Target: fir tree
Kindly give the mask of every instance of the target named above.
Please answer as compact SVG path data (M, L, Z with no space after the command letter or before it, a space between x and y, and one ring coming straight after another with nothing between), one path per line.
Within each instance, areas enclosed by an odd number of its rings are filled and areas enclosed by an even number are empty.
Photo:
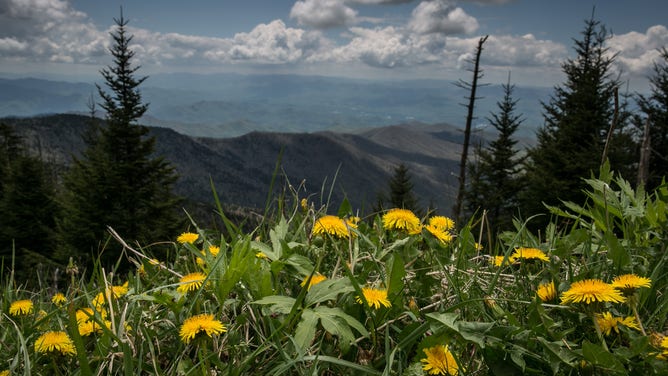
M517 216L518 198L523 185L522 164L523 158L516 147L517 141L513 137L522 122L522 116L515 113L517 100L513 99L514 85L510 85L510 76L508 83L503 85L504 95L503 100L497 103L498 113L492 113L488 121L498 132L498 137L485 148L480 145L475 150L477 163L470 165L469 174L471 180L466 194L467 210L470 215L476 212L487 211L487 218L493 233L509 228L512 223L512 217Z
M136 122L147 111L147 104L142 103L139 86L148 77L136 78L135 74L138 68L132 65L133 52L129 47L132 37L127 35L126 22L121 13L120 19L114 19L117 28L111 34L113 42L110 52L114 58L113 64L100 72L110 93L98 86L98 92L103 101L99 104L106 112L105 122L101 125L93 124L90 132L85 139L88 147L79 158L74 158L73 166L64 178L65 191L63 196L64 212L59 228L62 244L58 254L60 260L65 262L70 255L84 256L95 255L104 250L101 260L106 266L119 259L118 247L104 244L107 234L107 225L111 227L127 241L144 244L172 238L177 225L177 205L180 200L171 190L177 178L173 167L162 158L154 156L155 138L148 135L149 130Z
M643 126L643 132L646 139L646 162L640 166L645 168L646 174L639 180L649 190L656 188L668 175L668 49L664 48L660 50L660 61L654 64L653 74L650 78L651 92L649 96L638 95L637 101L640 108L645 115L645 119L638 121L639 125Z
M51 178L49 166L36 157L29 154L22 141L10 126L0 123L0 258L4 258L7 266L13 253L16 257L15 264L16 279L25 282L32 269L29 265L35 262L47 262L55 248L55 217L58 209L54 199L54 183ZM30 253L32 257L27 257L25 253Z
M412 183L408 168L402 163L394 169L394 173L389 183L390 192L389 199L389 203L396 208L402 208L410 210L416 213L419 211L417 200L413 192L413 183Z
M615 56L608 53L605 46L608 36L606 29L592 17L585 24L581 40L575 40L576 59L565 61L562 67L567 81L561 86L557 86L549 103L543 103L545 125L537 132L537 146L529 150L527 168L527 188L522 200L523 215L527 216L546 212L543 204L560 205L561 201L571 201L582 204L585 200L583 180L598 172L615 111L614 100L619 83L616 79L611 78L611 69ZM609 158L613 169L624 169L628 167L617 162L622 159L623 143L629 140L611 136ZM625 128L618 128L617 133L625 133Z

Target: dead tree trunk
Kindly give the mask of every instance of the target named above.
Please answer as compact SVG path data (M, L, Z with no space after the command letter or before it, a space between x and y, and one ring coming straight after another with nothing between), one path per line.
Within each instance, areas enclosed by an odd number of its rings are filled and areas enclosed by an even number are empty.
M465 82L461 80L457 83L457 86L470 90L470 95L465 99L468 99L468 111L464 134L464 140L460 164L459 181L459 185L456 202L453 209L453 216L459 224L465 195L466 172L468 153L472 123L474 116L474 108L476 99L480 99L476 95L478 85L478 81L483 75L479 64L484 42L488 39L488 35L480 38L476 49L476 53L473 62L474 66L472 70L473 74L473 78L471 83Z

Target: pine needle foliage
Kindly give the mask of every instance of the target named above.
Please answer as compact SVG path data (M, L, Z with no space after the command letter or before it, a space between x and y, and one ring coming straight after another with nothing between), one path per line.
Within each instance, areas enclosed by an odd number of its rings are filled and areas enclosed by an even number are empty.
M111 34L113 42L110 52L114 59L113 64L101 70L108 92L98 85L98 91L102 100L100 105L107 114L103 124L93 124L90 132L86 137L87 148L79 158L74 158L74 165L64 178L65 191L62 197L64 214L59 224L62 243L58 255L62 262L73 256L96 255L102 248L101 240L107 238L107 225L131 241L151 242L160 239L173 232L178 225L176 208L180 200L172 191L177 176L173 167L161 157L154 155L155 139L149 136L147 128L136 122L146 112L148 105L143 103L139 87L147 77L135 78L139 67L132 64L134 53L129 47L133 36L128 36L126 26L128 22L122 15L119 19L114 19L117 28ZM117 252L110 250L105 252L101 260L106 265L118 259Z
M494 233L512 228L512 218L517 215L519 195L524 185L522 163L524 158L516 147L517 141L513 136L522 123L522 114L516 114L517 100L513 98L514 85L510 85L510 77L507 83L503 85L504 96L501 101L497 102L498 112L492 113L488 121L498 131L498 136L485 147L479 144L475 151L476 157L476 162L470 165L469 174L471 181L467 188L466 198L468 214L471 215L483 209L487 210L487 218Z
M585 186L582 178L587 177L598 171L615 110L615 96L620 84L615 78L611 77L615 55L610 54L606 46L608 35L606 28L593 17L586 21L580 39L574 40L576 57L565 62L562 67L567 79L563 85L555 87L554 94L549 102L543 104L545 125L537 132L537 146L529 150L527 169L527 190L523 202L524 215L528 216L544 211L543 204L556 205L563 201L581 202L585 197L582 191ZM613 167L623 172L625 166L619 166L617 162L620 157L617 150L611 144L610 160Z

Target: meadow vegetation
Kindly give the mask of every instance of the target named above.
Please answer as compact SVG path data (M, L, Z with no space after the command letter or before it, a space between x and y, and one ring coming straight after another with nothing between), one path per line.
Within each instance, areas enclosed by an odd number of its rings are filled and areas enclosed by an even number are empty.
M228 219L220 206L217 211L227 228L223 232L199 227L194 222L188 231L164 240L172 245L128 244L111 227L109 231L124 249L116 265L129 262L135 267L125 276L96 264L91 278L84 277L73 263L67 268L68 280L36 290L27 290L8 273L2 273L0 374L249 375L422 375L510 375L521 374L590 375L665 374L668 370L666 241L668 229L668 185L651 192L636 190L604 166L598 177L587 179L586 204L567 203L564 209L550 208L551 224L534 234L527 229L526 222L515 221L515 230L502 233L496 246L487 243L482 217L457 225L450 218L428 214L421 219L407 209L392 209L361 219L346 202L336 210L316 204L297 190L275 202L284 203L252 231L243 231Z

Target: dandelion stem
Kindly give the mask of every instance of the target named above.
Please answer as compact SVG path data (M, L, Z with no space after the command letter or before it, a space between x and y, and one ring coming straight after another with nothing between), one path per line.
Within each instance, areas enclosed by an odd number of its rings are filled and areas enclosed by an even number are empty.
M646 333L643 325L641 319L637 310L636 304L633 304L631 307L637 322L642 334L644 336L648 335Z

